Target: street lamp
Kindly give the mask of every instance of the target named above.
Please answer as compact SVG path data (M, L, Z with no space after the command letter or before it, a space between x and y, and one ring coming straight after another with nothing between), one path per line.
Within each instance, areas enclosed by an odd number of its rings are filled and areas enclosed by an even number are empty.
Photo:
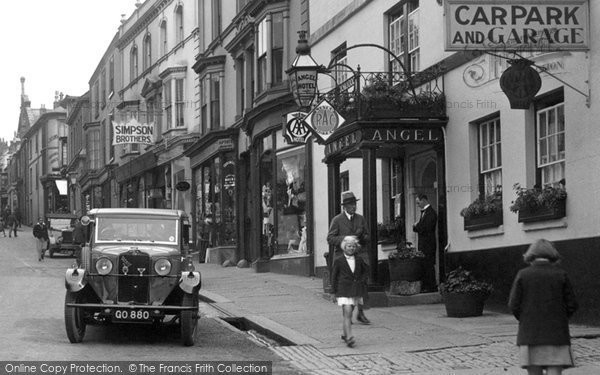
M317 89L317 74L325 68L317 64L310 54L310 47L307 39L305 30L298 31L299 39L296 49L297 55L291 66L286 72L288 75L292 92L297 105L302 108L309 108L316 95Z

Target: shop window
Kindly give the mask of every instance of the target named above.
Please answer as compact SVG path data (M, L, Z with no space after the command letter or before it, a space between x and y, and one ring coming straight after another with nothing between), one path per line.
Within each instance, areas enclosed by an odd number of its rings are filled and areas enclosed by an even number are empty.
M297 149L282 151L277 154L276 199L276 203L277 247L277 254L307 254L306 233L306 201L305 178L305 153L303 148L295 148Z
M260 163L260 176L261 196L262 218L261 243L262 249L268 253L268 257L274 255L274 244L275 240L274 235L274 227L275 223L274 206L273 175L273 155L270 149L265 152L262 155ZM263 139L263 148L266 139L273 139L269 136Z
M537 130L536 128L537 162L538 181L543 186L558 186L565 177L565 130L564 101L563 102L538 110L536 114Z
M196 207L197 235L199 240L203 240L210 246L220 246L235 245L237 241L235 187L236 189L235 160L235 154L231 153L214 158L198 170L195 177L196 189Z
M478 125L479 130L479 191L480 195L485 196L493 195L502 191L502 164L501 141L501 133L500 118L497 117L481 123Z

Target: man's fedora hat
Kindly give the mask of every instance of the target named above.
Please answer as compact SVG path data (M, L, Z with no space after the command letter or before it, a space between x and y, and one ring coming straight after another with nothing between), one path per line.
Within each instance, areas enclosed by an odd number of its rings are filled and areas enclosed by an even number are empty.
M354 203L360 199L357 199L352 191L346 191L342 193L342 204L353 203Z

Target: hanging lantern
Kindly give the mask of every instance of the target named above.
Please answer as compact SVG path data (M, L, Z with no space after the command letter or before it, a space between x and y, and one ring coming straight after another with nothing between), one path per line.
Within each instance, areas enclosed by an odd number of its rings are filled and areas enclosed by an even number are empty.
M504 71L500 78L500 87L509 100L512 109L528 109L535 96L541 87L541 79L538 72L530 66L534 63L528 59L508 60L511 66Z
M310 47L306 35L306 31L302 30L298 32L299 38L298 45L296 49L297 55L291 66L286 72L289 77L290 87L297 105L301 108L309 108L316 94L317 88L317 74L321 68L310 55Z

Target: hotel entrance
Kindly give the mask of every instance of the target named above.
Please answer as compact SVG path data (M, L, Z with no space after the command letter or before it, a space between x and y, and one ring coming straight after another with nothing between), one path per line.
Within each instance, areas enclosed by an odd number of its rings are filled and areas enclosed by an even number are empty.
M338 130L326 143L324 162L328 165L329 219L341 211L340 200L342 190L349 188L362 198L360 208L369 225L371 236L369 244L369 260L372 265L387 260L388 253L400 243L406 241L418 246L417 234L413 232L413 224L419 220L420 210L416 204L417 194L426 194L432 207L438 214L438 233L446 233L445 212L443 208L445 200L443 127L445 120L428 120L409 124L387 123L355 123ZM436 275L438 282L444 271L442 250L445 245L443 236L437 240L436 263ZM386 282L386 275L379 271L377 267L371 267L370 283L380 285ZM389 239L380 238L386 225L393 234Z

